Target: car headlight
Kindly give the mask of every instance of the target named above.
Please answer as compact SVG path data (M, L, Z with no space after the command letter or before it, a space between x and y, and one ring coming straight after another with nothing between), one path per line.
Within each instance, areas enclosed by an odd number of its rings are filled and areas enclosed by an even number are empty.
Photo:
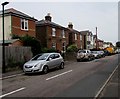
M34 66L35 67L39 66L38 65L38 64Z
M40 67L44 65L42 64L38 64L33 67L41 66Z

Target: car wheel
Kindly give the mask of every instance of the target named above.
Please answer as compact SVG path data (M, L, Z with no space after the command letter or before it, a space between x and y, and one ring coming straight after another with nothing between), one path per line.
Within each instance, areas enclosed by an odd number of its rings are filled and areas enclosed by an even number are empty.
M44 66L43 71L44 74L47 74L48 72L48 66Z
M92 58L88 57L88 61L91 61L91 59Z
M63 61L60 65L60 69L64 69L64 64Z
M80 62L80 59L77 59L77 62Z

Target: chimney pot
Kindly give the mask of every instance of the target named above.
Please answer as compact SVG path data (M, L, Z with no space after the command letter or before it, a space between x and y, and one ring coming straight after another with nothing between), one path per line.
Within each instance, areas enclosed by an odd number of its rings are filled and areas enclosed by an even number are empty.
M46 22L47 21L50 21L51 23L52 16L51 18L50 13L48 13L45 17Z
M72 22L69 22L68 27L69 28L73 29L73 26Z

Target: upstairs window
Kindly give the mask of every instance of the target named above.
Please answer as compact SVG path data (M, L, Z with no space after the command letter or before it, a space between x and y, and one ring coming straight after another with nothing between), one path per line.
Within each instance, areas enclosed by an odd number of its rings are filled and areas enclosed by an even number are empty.
M66 31L62 30L62 38L65 38L65 32Z
M82 35L80 33L80 41L82 41Z
M52 48L55 49L56 49L56 43L53 42L52 44Z
M75 32L75 40L77 40L77 34Z
M52 36L56 36L56 29L54 28L52 28Z
M21 19L21 29L24 30L28 30L28 20L24 19Z

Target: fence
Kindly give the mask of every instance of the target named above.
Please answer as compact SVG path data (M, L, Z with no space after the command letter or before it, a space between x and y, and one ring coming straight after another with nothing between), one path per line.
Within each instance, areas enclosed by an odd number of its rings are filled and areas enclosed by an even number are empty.
M76 61L76 52L66 52L65 56L65 60L68 61Z
M27 47L17 46L6 46L5 49L5 65L8 66L9 64L16 63L25 62L29 60L32 56L31 47ZM2 50L2 46L0 46L0 52L1 52L3 51ZM0 58L2 59L2 54L3 53L1 53L0 54ZM1 63L2 63L2 61L1 59L0 62ZM2 65L3 64L0 64L1 67Z

